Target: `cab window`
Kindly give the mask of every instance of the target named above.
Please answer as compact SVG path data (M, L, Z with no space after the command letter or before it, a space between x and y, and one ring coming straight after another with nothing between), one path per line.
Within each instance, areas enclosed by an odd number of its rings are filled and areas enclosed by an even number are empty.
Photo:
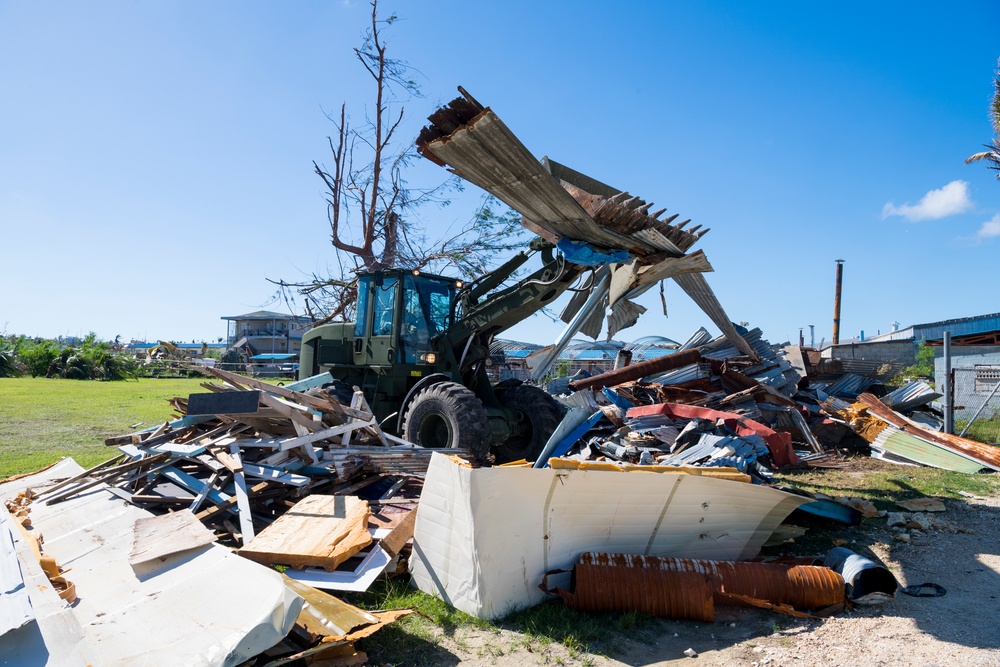
M393 324L396 307L396 290L397 278L384 279L381 285L375 284L375 296L373 312L373 325L372 336L390 336L393 332Z
M354 336L357 338L363 338L367 333L369 293L370 283L370 278L366 276L360 279L358 284Z

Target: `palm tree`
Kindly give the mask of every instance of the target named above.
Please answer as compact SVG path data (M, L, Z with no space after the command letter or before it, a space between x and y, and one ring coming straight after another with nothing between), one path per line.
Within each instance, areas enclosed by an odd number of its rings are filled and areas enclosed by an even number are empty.
M990 143L984 145L987 150L975 154L969 157L965 160L966 164L982 160L986 160L989 168L998 172L997 177L1000 181L1000 139L994 138ZM1000 69L998 69L997 77L994 81L994 93L990 107L990 116L994 132L1000 138ZM1000 61L998 61L998 68L1000 68Z

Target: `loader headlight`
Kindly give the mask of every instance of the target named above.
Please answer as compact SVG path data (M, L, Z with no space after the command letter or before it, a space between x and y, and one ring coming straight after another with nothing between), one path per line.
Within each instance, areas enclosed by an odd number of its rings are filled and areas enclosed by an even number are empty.
M429 353L424 353L419 356L419 360L421 363L432 364L436 363L436 353L432 352L427 352Z

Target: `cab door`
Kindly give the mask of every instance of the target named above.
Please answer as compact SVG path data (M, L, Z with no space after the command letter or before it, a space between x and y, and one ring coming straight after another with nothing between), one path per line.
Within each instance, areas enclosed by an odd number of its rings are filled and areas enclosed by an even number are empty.
M377 274L371 280L371 290L370 327L367 333L367 340L361 351L356 348L356 358L361 357L358 363L368 366L392 366L395 354L399 297L399 281L397 276L384 276Z

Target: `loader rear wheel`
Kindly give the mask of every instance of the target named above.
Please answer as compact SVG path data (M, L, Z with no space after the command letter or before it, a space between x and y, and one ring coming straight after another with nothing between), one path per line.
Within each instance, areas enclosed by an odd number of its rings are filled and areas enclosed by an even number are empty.
M524 459L530 462L535 460L542 451L548 439L558 426L563 416L563 408L551 395L538 387L526 385L520 385L496 391L502 407L517 411L522 417L520 421L521 431L494 448L497 462L502 463Z
M460 384L451 381L433 384L418 392L406 407L403 419L403 437L408 440L424 447L433 448L456 447L470 451L477 461L484 463L489 462L491 441L487 413L482 403L471 390Z

